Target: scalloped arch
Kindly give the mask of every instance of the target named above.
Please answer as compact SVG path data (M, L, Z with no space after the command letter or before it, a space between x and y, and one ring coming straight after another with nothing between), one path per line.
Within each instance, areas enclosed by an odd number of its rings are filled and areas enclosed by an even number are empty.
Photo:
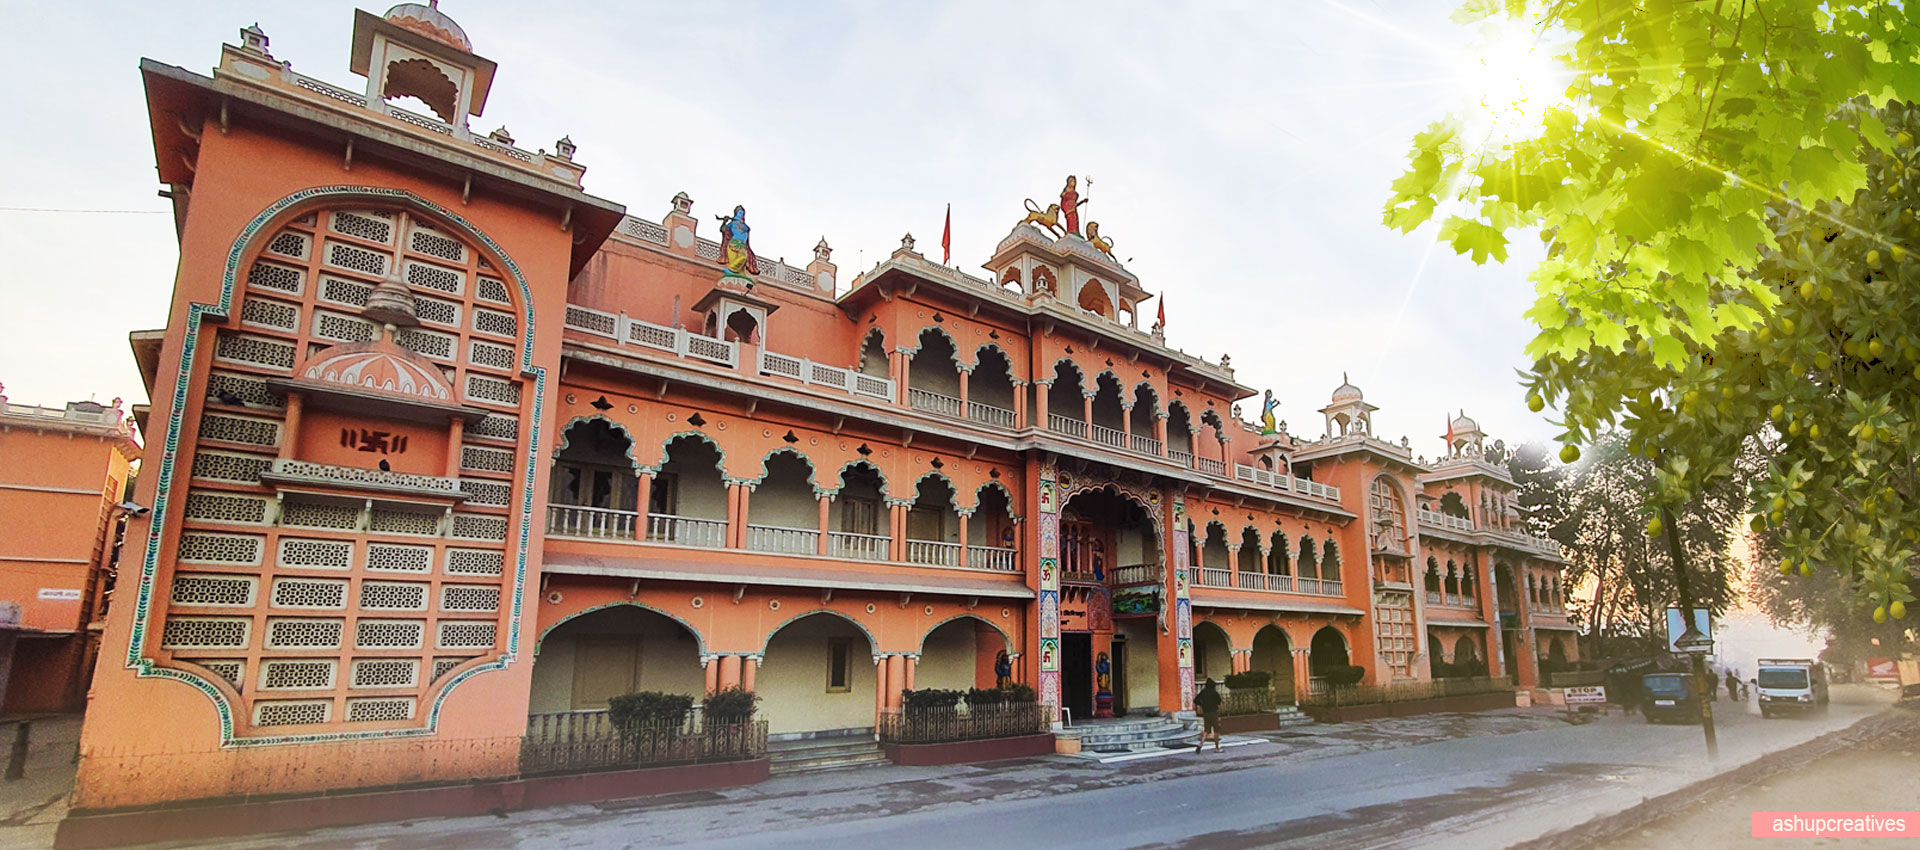
M917 651L924 655L926 642L933 632L951 623L963 620L973 620L987 626L992 629L1002 637L1007 651L1012 651L1013 645L1011 637L1006 631L990 621L976 614L970 613L964 613L947 617L934 624L923 633Z
M1085 370L1071 357L1063 356L1056 359L1049 368L1048 381L1056 381L1060 373L1060 366L1064 364L1069 367L1077 378L1077 387L1081 390L1082 394L1086 394L1088 381Z
M890 484L884 471L875 463L865 458L860 458L844 462L836 472L836 485L834 490L836 494L846 487L846 472L857 466L863 466L873 471L880 481L880 491L883 497L887 495Z
M588 416L576 416L560 429L560 439L554 451L554 458L569 448L571 430L577 425L596 420L604 422L627 439L625 454L634 472L639 475L644 468L635 455L636 442L631 431L622 424L600 413Z
M706 656L706 641L700 631L685 619L662 609L636 601L617 601L589 607L568 615L542 629L536 639L533 652L537 659L545 640L554 630L567 623L593 613L619 607L633 607L669 618L692 634L696 642L696 649L699 655Z
M1003 495L1006 504L1008 517L1016 522L1020 522L1020 516L1014 510L1014 500L1010 489L997 480L989 480L975 488L973 494L973 503L968 508L977 511L981 505L981 493L988 489L998 489Z
M672 443L682 438L691 437L703 441L715 449L717 456L716 467L724 481L728 476L726 465L726 451L714 438L698 430L684 430L670 435L661 441L660 463L656 469L663 468L670 459L668 451Z
M767 632L760 649L760 656L764 659L773 639L781 631L799 621L817 615L823 614L841 619L852 625L864 635L869 643L872 654L877 657L881 654L878 640L867 626L852 616L844 612L828 608L816 608L795 615L782 622Z
M808 471L806 482L809 486L818 489L818 484L814 481L818 476L818 467L808 455L791 446L782 446L767 452L760 460L760 472L759 477L755 479L755 483L762 483L770 475L769 463L776 455L787 454L792 455L806 464Z

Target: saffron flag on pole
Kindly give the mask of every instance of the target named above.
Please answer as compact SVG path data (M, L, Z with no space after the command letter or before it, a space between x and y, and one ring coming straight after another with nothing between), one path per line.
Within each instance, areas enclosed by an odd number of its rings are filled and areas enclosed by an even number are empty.
M951 205L948 203L943 231L942 243L943 253L943 265L950 265L951 231Z
M1165 323L1165 297L1163 291L1159 300L1157 315L1157 324L1164 329Z

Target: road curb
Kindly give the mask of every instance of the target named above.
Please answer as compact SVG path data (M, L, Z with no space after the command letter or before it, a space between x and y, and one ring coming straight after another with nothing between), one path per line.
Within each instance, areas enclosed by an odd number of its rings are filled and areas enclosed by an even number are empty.
M1770 753L1732 769L1642 802L1625 810L1509 847L1508 850L1576 850L1617 838L1792 769L1801 767L1818 759L1899 730L1920 727L1920 713L1888 709L1861 719L1845 728L1830 732L1782 751Z

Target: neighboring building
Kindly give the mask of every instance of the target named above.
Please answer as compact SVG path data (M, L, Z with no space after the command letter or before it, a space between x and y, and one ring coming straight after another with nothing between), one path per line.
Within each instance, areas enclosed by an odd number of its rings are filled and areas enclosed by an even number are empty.
M80 710L112 584L124 512L118 508L141 450L116 398L111 406L77 401L60 408L15 404L0 393L0 713L13 714Z
M1429 633L1457 660L1465 652L1531 685L1536 635L1565 625L1544 604L1517 605L1519 576L1558 578L1558 555L1492 506L1513 488L1501 469L1479 460L1478 435L1435 466L1371 435L1371 408L1352 385L1337 390L1320 440L1242 422L1235 403L1256 393L1228 368L1169 347L1162 327L1138 328L1148 290L1081 230L1071 182L1057 216L1039 211L1006 235L978 278L924 259L912 241L843 286L824 238L804 268L754 254L738 207L711 241L682 193L656 222L584 193L570 140L539 154L470 130L496 69L438 9L410 4L356 18L352 68L370 81L354 92L293 72L250 27L211 77L143 63L160 172L181 220L181 266L166 330L135 334L160 449L136 496L155 508L129 547L135 602L115 607L82 746L78 808L513 775L529 715L591 709L628 690L754 689L774 734L866 729L909 688L994 685L1002 652L1017 679L1075 715L1187 710L1196 679L1254 667L1304 693L1327 668L1361 665L1371 683L1430 677ZM1429 550L1459 572L1434 595L1414 592ZM1422 508L1452 492L1468 511L1450 520ZM420 97L437 118L391 106L399 95Z

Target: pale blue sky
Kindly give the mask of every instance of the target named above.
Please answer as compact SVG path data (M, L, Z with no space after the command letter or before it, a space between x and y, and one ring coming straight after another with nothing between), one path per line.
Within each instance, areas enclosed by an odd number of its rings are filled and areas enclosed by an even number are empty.
M1068 172L1093 178L1086 210L1149 290L1166 293L1170 343L1213 359L1230 351L1241 382L1275 390L1295 434L1319 435L1321 407L1345 370L1378 406L1376 432L1435 455L1448 414L1464 406L1492 434L1512 442L1549 437L1555 429L1525 409L1513 370L1524 365L1530 239L1507 267L1478 267L1442 248L1429 252L1430 230L1404 237L1381 226L1379 212L1413 133L1462 99L1455 48L1466 36L1447 20L1453 0L1367 0L1186 4L1138 3L523 3L445 0L482 55L501 65L479 131L507 125L523 147L548 147L564 133L578 142L588 190L657 221L677 190L695 198L697 215L747 204L759 252L801 261L825 234L846 279L888 254L908 230L936 257L943 209L952 203L956 264L973 271L1022 213L1021 199L1054 195ZM352 7L349 3L5 3L8 49L0 52L0 112L11 119L0 144L0 207L161 211L136 61L143 56L205 74L240 27L257 21L296 70L355 89L365 84L347 71ZM128 330L162 325L177 255L168 215L0 212L1 287L11 308L0 312L0 380L15 403L144 397L125 342Z

